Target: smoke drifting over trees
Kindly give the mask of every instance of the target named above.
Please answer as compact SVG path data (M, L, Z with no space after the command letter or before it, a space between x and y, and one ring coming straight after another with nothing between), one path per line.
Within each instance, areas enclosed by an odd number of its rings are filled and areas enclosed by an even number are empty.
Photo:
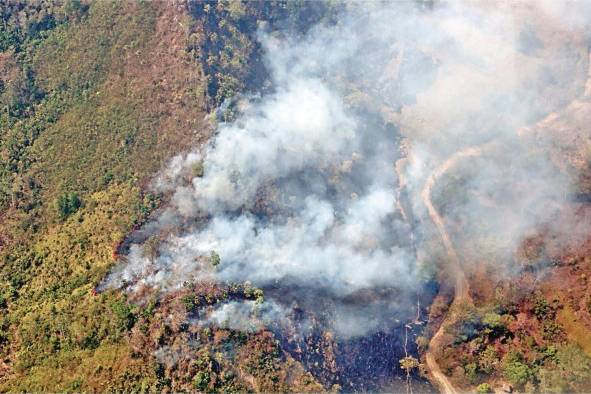
M113 270L104 285L134 291L146 286L164 291L181 287L185 281L251 282L265 290L265 306L256 313L276 316L263 321L287 319L296 305L315 308L314 297L322 295L335 302L331 328L345 336L362 335L391 323L392 313L402 320L409 318L422 282L421 269L438 255L429 241L435 232L419 195L428 175L452 154L472 146L480 152L460 165L457 176L434 190L433 200L445 215L461 223L467 234L510 274L514 268L510 257L522 239L537 227L553 220L570 193L573 173L559 169L551 159L552 134L537 140L528 128L569 103L570 98L583 92L589 60L577 41L590 21L580 19L589 3L576 3L572 10L556 9L555 2L442 4L427 9L410 2L349 3L336 25L319 25L304 36L260 32L273 90L241 101L236 120L220 124L209 143L182 157L173 158L154 183L155 190L173 193L169 206L143 230L148 234L166 234L151 254L143 242L131 245L127 261ZM233 312L231 328L248 327L243 321L255 302L224 304L206 322L222 325ZM219 265L211 266L212 250L219 255Z

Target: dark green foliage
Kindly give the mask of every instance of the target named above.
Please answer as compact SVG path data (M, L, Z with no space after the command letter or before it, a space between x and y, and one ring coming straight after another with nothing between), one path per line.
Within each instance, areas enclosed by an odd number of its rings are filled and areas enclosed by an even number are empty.
M156 300L157 299L151 299L145 307L141 312L141 316L145 318L146 319L150 319L153 315L156 308L158 304Z
M478 376L478 365L475 363L469 363L464 366L465 374L469 381L469 382L473 384L477 382Z
M577 345L567 345L556 348L553 357L549 357L540 370L538 375L540 382L540 391L549 393L572 392L589 392L591 389L591 381L589 377L591 373L591 360Z
M7 29L3 29L1 30L0 31L0 52L3 52L14 46L18 45L19 41L18 37L15 33L15 32Z
M545 321L542 326L542 337L546 340L556 342L560 342L562 339L564 334L562 329L559 324L553 321Z
M493 312L489 312L484 315L482 319L482 323L484 326L483 332L491 339L502 337L508 333L507 324L507 320L511 317L508 315L501 315L497 313Z
M182 297L181 300L187 312L192 312L196 310L198 305L197 297L193 294L189 294Z
M116 318L120 327L121 331L126 331L131 329L134 325L136 321L136 316L133 309L130 305L123 301L118 300L112 303L110 307Z
M454 344L458 345L462 343L467 342L473 339L477 336L482 325L481 317L476 309L467 307L464 307L458 311L459 315L457 322L453 326L449 327L450 334L454 336Z
M551 345L549 345L543 352L544 359L547 361L557 361L557 350L555 346Z
M193 381L194 383L195 388L199 390L205 391L209 385L211 380L209 374L210 373L199 371L195 376Z
M531 379L533 375L533 371L523 360L523 356L519 353L515 351L510 351L504 356L502 366L503 376L511 383L517 386L521 386Z
M550 318L554 318L554 312L544 297L538 296L534 302L533 312L537 318L541 321Z
M271 1L255 2L237 1L229 2L221 0L204 2L190 2L191 13L204 25L205 35L196 41L193 48L201 53L200 60L206 76L206 91L211 107L217 107L240 92L259 90L267 78L267 72L262 60L262 49L256 38L256 34L263 25L270 31L280 28L296 33L302 33L321 20L333 21L342 4L320 1ZM232 117L230 107L221 113L222 121Z
M13 48L19 49L29 41L40 38L48 31L59 25L64 23L73 18L77 19L83 16L89 7L81 4L79 0L69 0L61 2L42 0L26 2L22 1L5 1L0 4L0 10L2 21L2 29L0 29L0 52Z
M195 360L194 365L197 371L193 379L193 384L196 389L209 392L213 391L222 387L222 382L219 375L220 371L220 367L217 361L206 351L202 351L199 357Z
M24 65L21 70L15 70L10 80L4 82L1 91L0 102L5 113L12 117L19 119L24 117L29 111L31 106L40 100L44 97L43 91L36 86L33 73L31 69L28 65Z
M220 264L221 260L221 259L218 253L212 250L210 258L211 264L215 267L216 267Z
M66 218L78 210L82 204L81 200L77 193L64 193L58 197L57 204L58 214L62 220Z
M485 349L485 350L481 352L478 359L478 363L479 367L484 373L489 374L493 372L500 361L497 353L494 347L489 345Z

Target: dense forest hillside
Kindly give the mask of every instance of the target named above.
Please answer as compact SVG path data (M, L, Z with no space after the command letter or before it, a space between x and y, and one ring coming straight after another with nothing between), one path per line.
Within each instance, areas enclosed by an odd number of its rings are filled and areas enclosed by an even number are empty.
M511 9L520 47L507 49L504 41L489 45L499 62L470 40L453 41L483 19L483 41L494 35L505 14L489 20L481 15L497 12L482 4L452 30L456 10L441 12L437 1L407 1L400 11L391 4L330 1L29 1L5 0L0 7L0 392L197 391L201 392L444 391L590 392L591 388L591 125L591 20L586 17L554 25L555 19L539 17L532 5ZM497 74L507 62L517 64L511 79ZM466 90L473 100L457 99Z
M325 14L325 4L300 2L188 2L71 2L6 2L2 4L1 57L1 163L0 176L1 334L2 365L0 383L3 391L35 391L238 390L321 389L299 364L279 353L275 339L268 333L249 335L225 331L213 336L205 328L193 333L182 321L194 305L186 292L140 304L129 302L121 291L96 292L96 287L116 261L119 246L132 229L139 227L161 203L160 197L147 190L148 182L169 158L209 138L214 118L207 114L238 93L260 89L265 76L255 35L261 22L303 31ZM188 362L174 366L155 352L164 346L174 352L186 350ZM222 361L217 356L228 345L240 349L238 371L232 360ZM206 297L213 300L220 296L211 288ZM192 343L201 334L203 343L197 347Z
M141 223L158 204L156 196L143 192L142 185L170 155L197 138L205 138L202 77L187 46L184 6L164 7L149 4L106 2L83 4L74 1L59 5L53 2L10 2L4 6L2 97L3 102L2 125L2 318L3 390L49 391L70 390L111 390L156 385L158 380L153 363L136 356L125 338L142 310L127 303L121 294L94 295L92 290L113 263L113 249L134 225Z

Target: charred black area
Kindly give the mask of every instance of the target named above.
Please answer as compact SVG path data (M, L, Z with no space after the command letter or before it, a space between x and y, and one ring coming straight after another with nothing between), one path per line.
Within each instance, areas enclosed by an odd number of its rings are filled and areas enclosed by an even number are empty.
M284 285L265 289L265 294L292 308L290 327L277 325L272 328L283 349L300 362L327 388L338 386L342 392L356 392L379 391L398 392L406 390L406 373L400 367L399 361L406 356L419 357L415 339L423 333L426 309L438 291L437 282L424 282L420 291L409 297L407 292L391 288L361 290L341 299L326 292L319 291L317 287L304 288ZM350 337L332 329L346 315L357 323L367 321L368 327L362 327L367 333ZM409 381L414 391L424 393L437 392L427 381L414 370ZM370 327L372 316L379 318L380 324L374 328ZM357 315L353 309L358 308Z
M339 383L343 391L383 391L388 387L404 387L406 383L406 376L400 367L399 360L405 357L404 345L406 327L402 325L385 332L381 331L369 336L343 342L339 346L337 353L337 364L341 366ZM420 387L420 392L435 392L426 381L415 372L411 377L411 385L416 388ZM417 356L417 350L414 341L416 337L415 330L420 331L422 327L414 327L408 333L409 339L407 347L407 354Z
M415 341L424 329L423 318L437 291L437 285L431 281L420 284L401 283L351 290L352 285L344 282L336 285L327 281L339 279L318 276L303 283L301 278L285 277L272 284L253 284L263 289L265 299L279 304L286 312L285 320L266 322L267 328L273 331L282 349L298 361L327 388L338 387L345 392L386 391L400 392L406 390L406 372L400 368L400 360L406 356L419 357ZM370 247L387 252L397 248L414 252L415 243L420 236L418 222L412 213L412 205L405 189L400 189L394 168L396 161L402 157L400 131L391 123L385 122L380 114L357 107L355 112L365 123L357 125L361 137L356 145L348 147L339 159L321 166L306 166L282 178L271 179L260 187L253 201L235 210L222 213L229 219L247 214L261 224L285 224L305 209L306 199L311 196L329 201L338 220L346 220L351 200L369 194L376 183L392 192L392 204L398 199L406 215L396 211L386 216L382 223L384 230ZM188 219L175 217L174 226L166 227L156 223L137 228L117 247L116 254L127 255L132 244L142 244L154 236L163 243L169 234L181 235L194 232L208 222L209 218L204 214ZM426 380L413 371L409 381L417 392L434 392ZM227 301L245 299L242 293L229 291ZM237 270L249 268L242 261L224 261L236 266ZM384 179L375 179L375 172L392 175ZM206 304L197 298L199 305Z
M582 193L577 193L572 197L572 201L576 203L591 203L591 192L580 192Z

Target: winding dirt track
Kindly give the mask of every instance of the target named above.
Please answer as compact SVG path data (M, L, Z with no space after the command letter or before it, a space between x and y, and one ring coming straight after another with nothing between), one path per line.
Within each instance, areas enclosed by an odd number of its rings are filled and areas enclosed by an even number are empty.
M482 152L482 147L469 147L454 154L444 162L430 174L421 193L421 197L428 211L429 216L436 226L444 246L449 259L449 265L445 268L449 269L456 279L455 286L455 296L454 301L470 299L468 283L463 272L458 255L454 248L448 233L446 232L443 220L433 205L431 198L432 189L438 179L463 158L480 156Z
M446 269L455 279L455 285L454 298L448 310L453 311L454 306L461 303L473 303L469 290L469 284L466 278L457 253L446 230L443 220L433 205L431 198L432 190L438 179L458 163L462 159L481 156L486 144L475 147L469 147L457 152L451 156L432 172L427 179L421 193L421 198L427 209L429 216L437 228L443 244L449 259ZM459 393L440 369L433 354L434 349L441 348L444 331L447 322L453 319L453 315L448 313L444 321L431 340L425 355L427 366L431 372L433 379L439 387L441 392L447 394L455 394ZM531 127L521 127L516 134L522 136L533 128L546 127L558 118L562 112L580 102L578 97L570 103L561 111L552 112ZM589 66L589 75L581 99L591 96L591 55L590 53Z
M469 284L466 278L458 255L445 228L443 219L433 205L431 198L432 190L438 179L463 159L470 157L476 157L481 156L486 144L475 147L469 147L457 152L451 156L432 172L427 179L421 193L421 197L431 219L436 226L449 259L446 269L455 279L455 285L454 298L449 310L453 311L454 306L461 303L473 303L469 290ZM447 322L453 319L453 314L448 313L444 321L431 340L425 355L427 366L431 372L433 379L439 387L441 392L447 394L458 394L459 392L442 372L433 354L435 349L441 348L444 331ZM532 127L542 127L546 126L559 117L562 111L557 111L549 114L543 119ZM591 96L591 54L590 57L589 77L586 84L586 88L583 97ZM525 133L531 128L523 127L517 131L519 136ZM576 104L579 100L575 99L566 108Z
M449 266L446 267L455 278L455 286L454 299L450 307L450 312L457 303L473 303L469 291L469 286L456 251L446 230L443 220L433 205L431 199L431 192L438 179L460 160L469 157L476 157L481 155L485 145L477 147L469 147L454 154L433 171L428 178L421 193L421 197L431 219L437 228L449 259ZM448 313L445 320L432 338L425 356L428 369L430 370L433 378L442 393L449 394L458 394L459 392L442 372L433 354L434 350L441 347L445 324L453 317ZM591 51L589 55L587 79L581 97L577 97L560 111L551 112L543 119L535 124L532 128L541 127L546 127L558 118L566 110L591 97ZM520 136L529 131L531 127L523 127L516 132Z
M450 311L455 304L472 301L469 291L469 285L464 273L457 253L445 228L443 220L433 205L431 198L432 188L436 184L437 180L459 161L467 157L473 157L480 156L482 152L482 147L469 147L454 154L433 171L428 178L421 193L421 197L428 211L429 216L437 228L449 259L448 264L446 268L455 279L455 290L454 299L450 307ZM459 393L440 369L433 354L433 350L441 347L441 343L444 333L445 321L444 321L429 343L429 347L426 353L426 362L434 380L442 393L449 394L455 394ZM447 315L446 320L450 320L450 314Z

